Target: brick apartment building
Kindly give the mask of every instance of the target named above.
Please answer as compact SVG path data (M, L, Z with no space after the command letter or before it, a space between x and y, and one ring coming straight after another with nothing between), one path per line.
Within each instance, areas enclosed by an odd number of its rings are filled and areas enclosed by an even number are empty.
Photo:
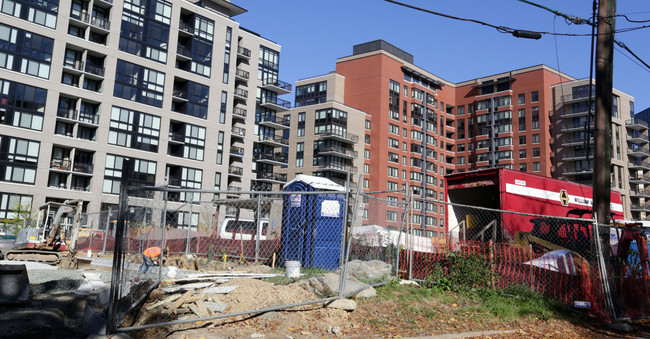
M312 129L308 128L299 136L296 131L298 115L310 116L310 105L326 105L335 99L338 104L360 111L346 117L356 116L357 121L365 120L365 125L347 123L341 131L354 130L354 134L361 133L359 141L348 144L354 154L363 154L363 159L356 159L356 165L349 172L363 174L362 188L369 192L392 191L383 195L385 199L398 201L406 198L405 189L412 190L416 199L413 204L413 224L422 224L421 207L423 192L426 199L426 228L415 233L430 236L442 236L445 232L443 205L435 202L445 200L444 175L454 173L498 166L537 174L549 177L558 176L556 153L568 150L560 147L565 134L555 134L557 126L577 123L562 114L562 93L558 93L558 85L562 83L562 91L584 84L570 76L544 65L533 66L457 83L447 81L415 65L412 55L382 40L378 40L353 46L353 55L338 58L335 71L327 76L339 78L337 87L328 86L317 100L301 100L298 88L324 81L318 77L304 80L296 84L296 106L291 112L291 141L290 154L294 153L295 142L301 143L301 149L310 149ZM633 99L617 90L617 95L624 106L615 120L616 128L626 125ZM329 176L317 168L292 168L292 159L287 170L290 180L295 173ZM388 209L385 224L390 227L398 224L401 216ZM628 171L625 157L615 163L621 167L620 181L625 182ZM626 130L623 126L619 140L613 138L613 146L623 147ZM317 164L319 160L313 160L307 153L303 153L301 162ZM616 186L624 195L624 204L631 204L626 200L627 184ZM368 225L373 222L365 215ZM615 183L619 180L617 169ZM426 139L426 151L422 141ZM422 169L426 165L426 177Z

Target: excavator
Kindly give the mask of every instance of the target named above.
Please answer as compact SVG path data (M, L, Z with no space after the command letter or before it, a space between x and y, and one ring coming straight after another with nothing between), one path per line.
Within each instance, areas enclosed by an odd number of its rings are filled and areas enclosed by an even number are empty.
M27 228L22 230L18 233L14 244L11 250L7 251L5 256L7 260L40 262L52 265L57 265L62 268L75 269L77 265L75 245L78 237L81 221L81 217L83 206L83 200L67 200L59 206L53 219L49 226L49 230L45 227L45 233L42 240L40 234L41 228ZM61 237L63 221L65 218L73 213L72 234L69 245ZM47 214L44 220L48 220Z

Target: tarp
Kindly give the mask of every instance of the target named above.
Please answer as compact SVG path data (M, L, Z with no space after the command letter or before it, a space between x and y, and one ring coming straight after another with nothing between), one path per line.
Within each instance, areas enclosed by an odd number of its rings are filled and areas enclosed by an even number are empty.
M545 253L545 254L531 261L524 262L525 265L530 265L553 271L567 274L576 275L576 271L575 264L573 260L572 255L570 251L565 249L561 249Z

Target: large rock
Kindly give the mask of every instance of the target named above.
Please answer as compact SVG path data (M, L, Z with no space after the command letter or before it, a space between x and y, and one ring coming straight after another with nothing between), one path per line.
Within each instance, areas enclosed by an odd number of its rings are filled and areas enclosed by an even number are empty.
M307 290L323 296L334 296L339 294L339 275L334 273L326 273L326 274L305 280L301 280L298 285ZM368 297L375 296L376 292L373 287L360 282L353 277L348 277L345 282L344 292L346 295L365 287L367 288L360 292L369 291L357 296L360 297Z
M354 300L348 299L337 299L326 306L330 308L340 309L348 311L353 311L357 308L357 304Z
M378 281L383 280L389 278L391 274L392 267L391 265L378 260L364 261L358 260L354 260L347 263L346 274L347 276L351 276L363 281Z

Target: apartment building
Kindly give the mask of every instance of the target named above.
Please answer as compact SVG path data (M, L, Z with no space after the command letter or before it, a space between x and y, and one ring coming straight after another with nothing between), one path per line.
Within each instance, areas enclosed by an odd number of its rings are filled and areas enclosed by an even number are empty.
M595 99L595 90L592 82L588 79L584 79L552 85L554 105L554 128L553 133L554 137L555 177L562 179L589 185L593 184L594 164L594 137L595 117L589 118L589 103L590 85L592 98ZM635 176L638 170L642 170L643 159L647 159L648 155L647 144L647 126L642 126L632 119L634 106L634 102L632 97L614 88L613 95L613 106L611 114L611 189L620 193L622 197L625 217L640 218L641 216L637 208L632 209L631 205L638 204L644 190L639 188L637 184L630 184L631 178ZM592 99L591 113L595 114L595 103Z
M650 163L647 158L650 158L650 150L648 147L648 121L650 121L650 107L632 116L630 120L626 121L626 126L628 130L628 144L633 145L633 149L628 151L630 177L629 184L630 182L631 213L634 220L647 220L650 215ZM632 150L637 150L631 155Z
M364 112L343 104L344 98L345 78L339 74L333 72L329 74L295 82L295 96L294 107L291 112L285 115L285 119L290 121L291 127L288 137L290 142L289 151L289 166L282 171L288 174L291 180L298 174L309 174L327 178L343 186L347 186L349 181L351 187L357 187L360 171L364 166L364 143L362 139L370 123L369 116Z
M281 131L287 127L279 116L291 108L289 102L278 97L291 92L291 85L279 80L280 45L240 26L232 17L247 11L227 0L188 1L174 0L74 0L69 2L55 0L45 2L23 1L2 1L0 16L0 178L0 218L6 217L17 202L39 206L48 201L59 202L68 199L83 199L87 212L95 212L117 204L124 159L134 159L135 172L131 185L169 185L175 187L232 190L268 190L286 181L286 176L277 172L279 166L287 164L287 156L281 149L289 145ZM182 193L170 196L170 201L184 202L213 199L205 194L187 195ZM170 222L182 226L189 219L180 215Z
M323 105L325 92L319 94L318 83L333 78L338 79L336 91L342 91L337 102L366 114L364 131L355 150L363 153L362 190L369 192L386 192L381 196L386 200L401 201L406 199L408 190L414 193L415 200L412 204L412 224L426 226L415 233L430 236L442 236L445 231L444 205L435 202L445 200L444 174L474 170L497 166L585 183L591 183L580 173L567 176L576 165L582 171L586 165L569 159L569 153L575 154L583 150L578 146L567 144L582 121L567 113L577 103L561 96L580 90L584 82L544 65L539 65L456 83L445 80L415 65L412 55L382 40L354 45L352 55L337 59L336 71L324 77L316 77L296 84L296 107L291 114L291 138L306 138L297 129L307 125L306 134L310 135L311 123L304 123L318 115L306 105ZM617 99L613 119L613 129L618 137L613 139L614 188L623 194L626 216L630 216L630 187L628 183L628 155L640 142L634 133L643 133L635 122L629 121L634 99L619 91L614 91ZM398 225L402 215L388 209L381 223L389 227ZM311 174L319 171L314 166L288 170L290 178L295 173ZM328 95L332 94L332 79L326 85ZM295 159L312 160L303 152ZM302 152L304 146L296 144L296 152ZM366 214L364 223L374 223ZM356 133L362 133L359 123ZM422 207L422 197L427 200ZM297 112L305 112L301 118Z

